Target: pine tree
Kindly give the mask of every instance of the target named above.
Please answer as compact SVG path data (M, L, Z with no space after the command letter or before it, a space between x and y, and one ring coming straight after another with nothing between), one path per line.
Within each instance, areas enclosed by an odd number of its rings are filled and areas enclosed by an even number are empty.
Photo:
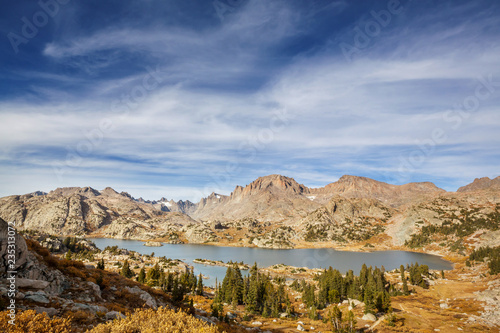
M329 291L328 298L329 302L332 303L339 303L340 301L340 297L339 293L337 289L332 289Z
M149 269L146 275L146 283L151 286L158 286L161 273L160 275L160 269L157 263L153 266L153 267Z
M165 288L166 283L166 279L164 271L161 269L160 268L159 274L160 276L158 282L158 286L163 289Z
M232 293L232 297L231 304L233 309L235 310L237 307L239 302L238 299L238 294L236 289L234 288L233 287Z
M184 296L184 290L183 286L180 282L179 279L176 278L174 281L172 289L172 301L175 303L179 303L183 300Z
M387 313L392 312L391 299L389 294L387 291L383 291L382 293L381 291L381 306L382 307L378 308L380 312L383 312Z
M145 278L146 276L144 267L142 267L137 278L137 280L139 283L143 283L145 282Z
M75 250L76 246L76 238L72 237L71 236L69 246L67 246L71 249Z
M203 294L203 282L202 275L200 272L198 279L197 287L196 290L196 294L202 296Z
M71 240L71 238L70 237L66 237L63 241L64 242L62 242L65 247L68 248L69 248Z
M130 278L134 276L135 274L131 270L129 266L128 260L125 260L125 261L120 272L121 275L125 277Z
M363 286L365 286L368 280L368 270L366 264L363 264L361 269L359 277L360 283Z
M364 309L365 315L366 313L370 313L374 314L376 309L374 297L372 288L368 287L367 287L364 294L365 311Z
M407 279L405 275L405 272L404 267L402 264L400 268L401 274L401 278L403 285L403 294L405 295L409 295L408 285L407 283Z
M287 295L285 302L285 311L287 314L289 318L293 313L294 312L293 308L291 304L291 302L288 296Z
M173 278L173 274L172 274L169 272L167 272L166 279L166 284L165 289L167 292L171 292L173 287L173 282L174 282Z
M342 313L340 309L339 309L337 305L334 305L333 309L332 309L330 314L330 318L332 325L332 331L335 332L341 332L342 328Z
M189 282L190 288L193 294L196 292L197 283L197 279L195 274L194 273L194 269L193 267L189 273Z
M97 264L97 267L95 268L102 270L106 269L105 268L105 265L103 257Z
M311 308L310 306L309 313L309 318L313 320L319 319L318 318L317 308L314 304Z
M348 333L352 333L356 332L356 329L355 329L357 321L356 320L353 312L351 311L349 311L347 315L347 320L346 318L347 324L347 331Z
M405 295L409 295L409 292L406 278L404 278L403 281L403 294Z
M249 313L256 313L258 309L258 289L257 280L255 279L251 279L250 282L249 290L246 299L246 308Z

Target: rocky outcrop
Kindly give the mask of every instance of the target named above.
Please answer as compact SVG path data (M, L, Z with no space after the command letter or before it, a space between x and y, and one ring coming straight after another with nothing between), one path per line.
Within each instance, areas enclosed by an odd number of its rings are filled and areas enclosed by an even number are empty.
M294 243L292 242L292 238L295 238L296 233L292 228L288 227L280 227L270 232L258 237L256 237L252 240L252 244L258 247L264 248L277 249L290 249L294 248Z
M0 268L0 273L3 280L7 275L7 271L16 271L16 281L19 287L30 289L40 289L49 294L59 294L66 289L69 285L68 281L60 271L50 269L36 258L34 254L29 251L25 239L16 232L15 240L16 260L14 267L9 266L7 246L9 240L6 236L12 231L9 226L5 221L0 219L0 253L2 260Z
M496 326L500 326L500 318L498 315L500 312L500 280L496 280L488 282L488 289L481 292L476 293L478 301L484 302L484 308L480 315L480 316L490 327Z
M301 221L299 229L300 238L309 241L327 241L348 242L365 240L383 231L387 220L394 214L395 210L374 199L356 198L345 198L338 196L333 198L324 206L311 213Z
M218 239L214 232L205 224L193 224L183 227L181 231L184 232L184 236L188 241L190 243L198 243L200 244L210 242L216 242Z
M127 298L132 303L126 310L132 311L136 303L143 307L156 308L167 305L168 299L160 296L151 294L138 285L127 279L121 278L120 283L113 285L105 284L101 286L92 281L95 271L78 265L72 266L67 266L67 262L62 262L48 254L47 250L39 245L34 240L29 240L30 247L22 236L18 235L15 240L16 247L21 251L16 252L16 257L19 264L15 267L17 272L14 282L16 290L15 299L19 302L18 309L33 309L39 313L46 313L50 316L60 315L77 312L81 315L92 317L99 313L109 319L123 316L119 313L109 312L108 306L112 309L117 298L127 293ZM5 264L1 271L0 284L0 296L5 297L11 292L11 283L5 277L6 269ZM6 253L5 240L0 237L0 257L5 258ZM116 281L117 277L102 270L99 275L105 280L112 279ZM8 234L8 224L0 218L0 231L6 231L1 235ZM186 270L186 264L180 268ZM31 252L30 248L37 252Z
M469 218L479 219L488 218L488 214L494 214L497 209L496 207L500 207L500 201L493 196L475 192L469 193L448 192L434 198L424 201L413 203L400 212L393 215L387 223L386 234L392 238L393 245L401 246L408 240L412 234L418 234L426 226L440 226L445 222L451 225L457 223L461 224L465 213L467 212ZM490 245L498 244L498 240L494 239L495 231L478 229L478 233L466 237L470 246Z
M144 305L151 308L157 309L158 306L156 300L147 292L137 287L129 288L131 287L125 287L125 290L132 294L136 294L145 302Z

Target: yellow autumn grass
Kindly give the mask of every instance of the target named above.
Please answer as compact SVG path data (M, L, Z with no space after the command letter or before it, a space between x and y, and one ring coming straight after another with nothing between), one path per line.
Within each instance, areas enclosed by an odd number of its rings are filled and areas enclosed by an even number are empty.
M71 320L68 318L56 318L52 319L48 317L46 313L38 314L33 310L16 312L15 324L13 325L9 323L10 318L7 311L0 312L0 332L19 333L67 333L71 332Z
M219 333L218 329L184 312L180 311L176 312L172 310L162 307L157 310L149 309L137 309L134 313L123 319L117 319L111 322L98 325L86 333L158 333L162 332L175 333Z

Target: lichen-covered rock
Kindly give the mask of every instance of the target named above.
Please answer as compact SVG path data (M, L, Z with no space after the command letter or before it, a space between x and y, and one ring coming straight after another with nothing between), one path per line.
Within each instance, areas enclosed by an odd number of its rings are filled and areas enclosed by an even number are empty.
M138 294L140 298L144 301L146 306L156 309L158 306L156 301L150 294L136 286L136 287L131 288L129 287L125 287L125 291L126 290L130 293L134 294Z

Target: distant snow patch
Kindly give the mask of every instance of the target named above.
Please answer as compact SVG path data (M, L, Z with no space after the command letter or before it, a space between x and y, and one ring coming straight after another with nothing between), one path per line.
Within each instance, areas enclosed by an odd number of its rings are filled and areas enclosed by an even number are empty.
M173 207L172 206L172 204L171 203L167 201L168 202L163 202L161 203L169 208Z
M308 199L313 200L317 197L315 196L306 196Z

